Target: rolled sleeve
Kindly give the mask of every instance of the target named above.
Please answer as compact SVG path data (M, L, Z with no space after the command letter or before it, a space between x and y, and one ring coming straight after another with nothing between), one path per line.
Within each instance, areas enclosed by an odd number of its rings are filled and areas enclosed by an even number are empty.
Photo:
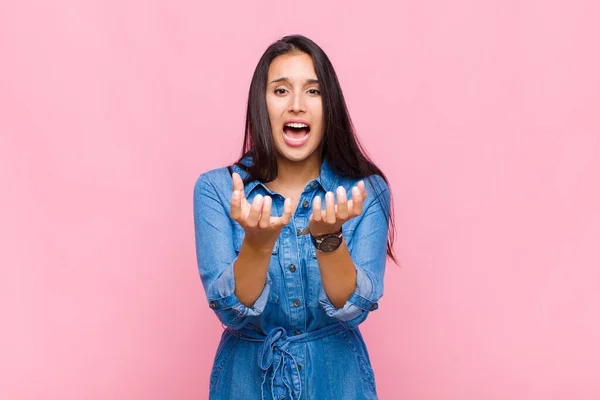
M354 292L348 299L343 307L339 309L335 308L327 296L325 290L321 288L319 299L320 303L329 317L335 318L348 327L353 328L366 318L366 313L376 310L378 306L376 299L373 299L373 285L371 280L363 269L355 266L356 270L356 288Z
M271 279L267 277L262 293L257 299L252 307L248 307L241 303L235 294L234 262L225 270L221 276L217 278L209 288L209 293L206 295L209 302L209 307L216 312L221 312L221 316L228 321L222 321L228 325L237 325L240 319L249 316L258 316L264 311L270 291ZM232 310L236 314L226 315L225 310Z

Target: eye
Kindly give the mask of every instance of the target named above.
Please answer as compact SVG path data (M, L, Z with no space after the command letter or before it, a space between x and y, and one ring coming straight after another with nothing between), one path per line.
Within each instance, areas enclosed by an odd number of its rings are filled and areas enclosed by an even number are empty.
M316 89L312 88L314 89L309 89L309 93L314 94L318 94L316 95L320 94L320 90Z
M284 88L277 88L274 90L275 94L281 95L286 93L284 92L288 91Z

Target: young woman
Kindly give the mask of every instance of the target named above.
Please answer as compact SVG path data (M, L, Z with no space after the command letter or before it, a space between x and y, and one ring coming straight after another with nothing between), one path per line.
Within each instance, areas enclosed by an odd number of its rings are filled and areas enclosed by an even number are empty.
M393 222L390 192L385 174L368 159L357 140L333 66L322 49L306 37L294 35L285 37L270 46L259 61L250 86L242 156L234 165L205 172L197 179L194 194L194 213L198 268L208 302L225 328L217 350L210 378L210 399L310 399L325 400L377 399L376 386L368 352L358 327L377 306L382 295L386 255L393 259Z

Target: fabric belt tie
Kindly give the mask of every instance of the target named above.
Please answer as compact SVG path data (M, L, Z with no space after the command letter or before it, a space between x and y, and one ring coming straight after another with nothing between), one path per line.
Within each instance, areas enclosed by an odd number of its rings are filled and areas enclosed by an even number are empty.
M288 337L286 330L281 327L274 328L266 335L259 331L247 328L236 330L229 327L226 328L231 334L243 340L262 342L258 356L258 364L262 370L261 399L267 400L266 393L270 392L273 399L280 399L287 398L288 392L292 400L298 400L301 395L301 382L300 373L295 359L287 350L291 343L302 343L330 336L346 329L343 325L336 323L314 331Z

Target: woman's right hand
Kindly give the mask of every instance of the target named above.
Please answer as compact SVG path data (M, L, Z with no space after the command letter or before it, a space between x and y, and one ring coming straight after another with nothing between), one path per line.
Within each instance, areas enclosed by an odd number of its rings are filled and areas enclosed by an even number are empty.
M245 197L243 181L239 174L233 172L232 176L233 184L233 188L230 211L230 217L240 224L245 231L245 243L254 249L267 251L270 253L283 227L289 223L291 218L292 212L291 200L287 197L284 203L284 214L280 217L271 217L271 211L272 199L268 196L256 195L251 205Z

